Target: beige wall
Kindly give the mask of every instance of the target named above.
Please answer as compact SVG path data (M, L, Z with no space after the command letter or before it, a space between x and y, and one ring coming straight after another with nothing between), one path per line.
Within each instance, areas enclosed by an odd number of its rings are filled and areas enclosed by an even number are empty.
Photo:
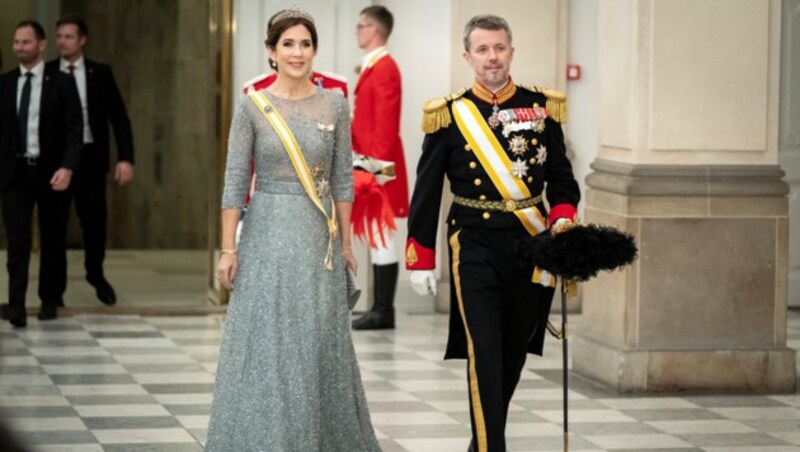
M474 78L471 70L461 56L464 49L462 35L464 26L471 17L478 14L496 14L506 18L512 30L515 52L511 74L517 84L535 85L555 89L564 89L567 41L567 0L537 0L517 1L453 0L452 5L452 51L451 82L454 90L464 86L470 86Z
M599 19L604 38L600 43L599 60L609 63L601 65L600 82L604 88L600 93L601 115L599 157L632 163L706 164L719 162L749 164L775 163L777 159L777 124L779 100L779 73L777 64L780 48L780 2L770 0L771 8L764 8L764 0L731 0L723 2L617 0L609 0L601 10ZM714 33L708 33L708 24L714 23Z

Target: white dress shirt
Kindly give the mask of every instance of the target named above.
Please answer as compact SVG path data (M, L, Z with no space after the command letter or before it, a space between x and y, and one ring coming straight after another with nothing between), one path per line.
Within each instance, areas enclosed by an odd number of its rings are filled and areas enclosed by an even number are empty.
M74 66L73 73L79 94L82 110L82 114L84 127L83 136L83 144L93 143L93 137L89 122L88 113L87 90L87 78L85 62L83 56L72 63L62 58L60 60L60 71L70 74L69 68L70 64Z
M40 113L41 95L44 73L44 62L40 61L39 63L29 70L20 65L20 73L17 83L17 112L19 112L23 87L26 80L26 73L31 72L33 75L31 79L31 92L28 110L27 139L27 148L25 154L26 157L35 158L40 155L39 131Z

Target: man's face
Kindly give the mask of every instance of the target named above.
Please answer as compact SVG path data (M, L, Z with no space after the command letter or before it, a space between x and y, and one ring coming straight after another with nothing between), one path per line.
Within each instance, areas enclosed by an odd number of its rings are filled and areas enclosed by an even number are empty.
M469 34L470 44L469 50L464 52L463 56L475 72L476 79L485 86L492 89L500 89L508 79L514 50L509 41L508 36L505 30L491 30L476 28Z
M32 27L26 26L18 29L15 32L12 49L19 62L24 65L28 65L38 62L46 47L46 40L38 40Z
M59 55L62 57L69 59L77 56L82 53L82 49L86 42L86 37L80 35L77 25L73 24L65 24L58 27L56 36Z
M370 18L362 14L359 18L357 26L356 36L359 47L363 49L371 42L376 33L378 33L378 25Z

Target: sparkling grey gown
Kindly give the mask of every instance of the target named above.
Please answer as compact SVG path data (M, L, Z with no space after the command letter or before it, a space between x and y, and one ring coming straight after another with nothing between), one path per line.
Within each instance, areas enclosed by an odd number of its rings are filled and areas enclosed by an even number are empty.
M334 243L334 271L324 268L329 234L324 217L306 195L280 139L262 113L249 98L242 99L232 121L222 208L242 207L249 184L251 155L254 159L258 185L245 217L238 249L238 271L223 334L206 447L206 451L350 452L380 451L372 426L351 338L344 263L340 239ZM334 200L353 201L349 105L340 93L318 89L311 97L299 100L285 100L266 94L293 132L314 175L325 206L329 208L331 195Z

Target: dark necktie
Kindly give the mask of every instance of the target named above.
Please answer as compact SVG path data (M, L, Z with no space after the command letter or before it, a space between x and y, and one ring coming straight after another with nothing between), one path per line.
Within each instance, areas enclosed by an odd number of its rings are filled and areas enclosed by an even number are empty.
M27 143L28 121L28 114L31 95L31 79L33 75L30 71L24 74L26 79L23 85L18 112L20 140L20 152L22 155L27 154Z
M71 76L74 76L75 65L71 64L67 66L68 70L68 71Z

